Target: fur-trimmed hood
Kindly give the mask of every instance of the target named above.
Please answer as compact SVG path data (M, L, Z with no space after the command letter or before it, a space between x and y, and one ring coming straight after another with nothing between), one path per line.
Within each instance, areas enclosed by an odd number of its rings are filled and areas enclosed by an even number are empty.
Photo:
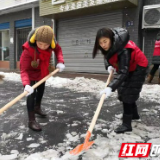
M127 30L126 29L117 27L118 28L115 28L111 29L114 35L112 45L110 49L108 50L110 51L105 51L105 57L108 59L114 55L116 53L121 51L125 47L129 40L129 34Z

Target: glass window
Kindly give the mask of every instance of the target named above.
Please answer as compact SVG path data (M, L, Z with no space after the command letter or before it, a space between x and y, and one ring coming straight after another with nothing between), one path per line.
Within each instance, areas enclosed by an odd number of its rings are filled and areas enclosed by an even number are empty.
M9 61L9 30L3 30L5 31L0 31L0 60L3 61Z
M16 39L17 37L17 44L16 42L17 46L16 49L17 47L17 61L21 60L20 59L20 57L22 53L22 46L27 40L28 35L31 30L31 27L27 27L29 28L25 28L17 29L16 34L17 34Z

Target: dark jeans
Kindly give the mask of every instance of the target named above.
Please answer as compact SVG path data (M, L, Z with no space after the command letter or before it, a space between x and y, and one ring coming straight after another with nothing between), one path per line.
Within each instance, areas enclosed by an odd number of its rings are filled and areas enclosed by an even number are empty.
M124 115L125 114L129 115L133 114L133 110L136 106L137 108L136 102L132 103L125 103L123 102Z
M33 93L27 97L27 108L29 112L34 111L35 102L37 103L35 104L40 104L44 93L45 86L45 82L43 83L37 87L34 91L34 93ZM30 84L32 86L37 82L35 81L31 81Z
M153 68L151 69L150 74L152 76L154 76L156 71L159 69L159 64L154 64ZM160 77L160 70L159 72L159 79Z

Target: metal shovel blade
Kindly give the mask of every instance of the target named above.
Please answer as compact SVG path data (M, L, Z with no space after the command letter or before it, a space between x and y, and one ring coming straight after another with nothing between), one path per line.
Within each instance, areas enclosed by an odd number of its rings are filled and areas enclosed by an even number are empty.
M78 154L84 150L86 150L90 148L94 142L95 141L90 141L92 142L86 142L88 143L78 145L78 146L71 151L70 150L70 154L71 154L75 155Z
M88 131L86 136L84 144L81 144L79 145L71 151L70 150L70 154L71 154L75 155L80 153L81 151L86 150L90 148L94 142L95 141L90 141L89 143L89 140L91 135L92 134Z

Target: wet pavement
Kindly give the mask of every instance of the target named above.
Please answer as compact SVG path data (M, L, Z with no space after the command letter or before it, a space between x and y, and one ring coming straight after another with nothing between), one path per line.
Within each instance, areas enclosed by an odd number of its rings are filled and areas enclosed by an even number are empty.
M25 98L22 99L10 108L4 113L0 117L0 154L10 154L11 150L17 150L21 153L28 154L39 152L52 148L53 149L59 146L56 145L64 142L65 134L75 132L81 134L85 134L88 128L88 125L91 121L97 106L99 99L91 93L71 91L71 90L63 88L58 88L46 87L46 88L42 103L42 106L48 115L48 118L43 118L37 117L38 122L41 124L43 131L41 132L35 132L27 128L27 114L26 107ZM104 104L101 112L97 122L99 123L107 121L107 129L110 129L110 124L114 119L116 114L122 113L122 105L115 98L111 98L106 100ZM5 81L4 85L0 85L0 106L3 106L20 94L23 90L21 83L17 82L9 82ZM154 113L149 115L144 114L142 111L145 108L151 109L160 104L153 102L145 102L145 100L140 98L138 102L138 109L141 116L142 122L147 125L159 126L160 122L159 116L160 114L159 110L156 117ZM35 148L29 147L32 143L41 144ZM93 132L95 137L98 133L102 135L104 134L100 131L97 130ZM79 142L73 142L71 146L76 146ZM74 125L75 121L79 123L79 125ZM84 139L82 137L81 142L82 143Z

